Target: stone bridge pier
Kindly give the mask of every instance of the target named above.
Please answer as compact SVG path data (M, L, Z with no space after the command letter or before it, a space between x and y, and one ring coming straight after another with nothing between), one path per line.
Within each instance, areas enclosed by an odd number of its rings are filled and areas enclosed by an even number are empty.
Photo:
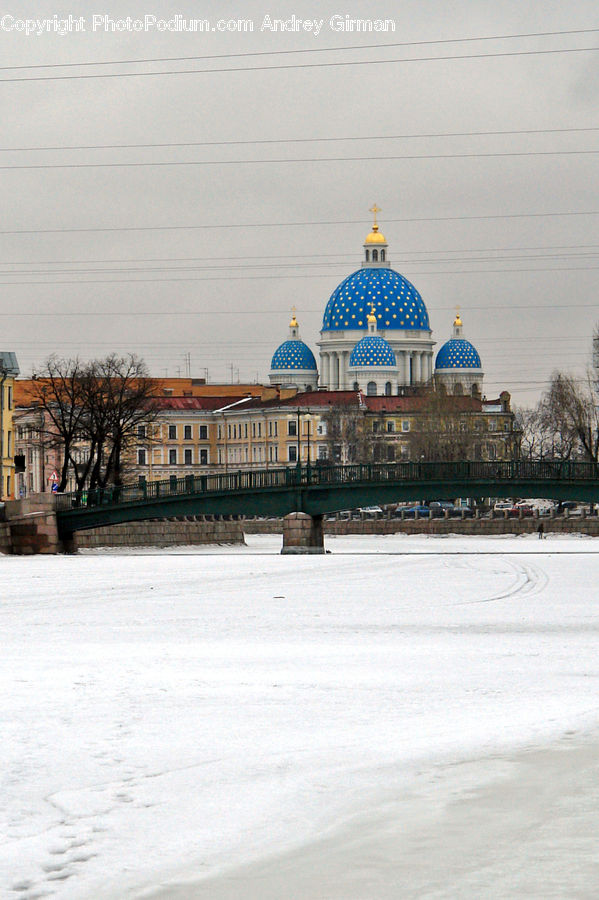
M33 494L23 500L6 501L4 506L5 526L8 532L8 551L15 555L54 554L65 552L74 552L74 541L64 543L59 537L55 507L55 496L50 493Z
M312 516L302 512L295 512L283 517L283 541L282 554L324 554L323 515Z

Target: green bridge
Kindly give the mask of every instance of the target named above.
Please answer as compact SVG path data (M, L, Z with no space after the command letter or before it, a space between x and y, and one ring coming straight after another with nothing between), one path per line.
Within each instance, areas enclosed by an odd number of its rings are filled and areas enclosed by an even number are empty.
M56 512L59 531L63 536L98 526L150 519L191 515L233 515L284 516L292 512L302 512L314 517L341 510L403 501L449 499L461 497L544 497L556 500L599 501L599 469L595 463L547 459L507 461L407 462L337 466L310 466L196 475L57 496Z

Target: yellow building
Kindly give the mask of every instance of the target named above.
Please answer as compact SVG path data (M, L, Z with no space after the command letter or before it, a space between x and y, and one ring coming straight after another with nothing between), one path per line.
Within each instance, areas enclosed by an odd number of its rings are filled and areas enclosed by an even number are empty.
M19 373L19 369L16 357L13 352L0 352L0 500L14 499L15 474L13 414L14 406L14 380Z

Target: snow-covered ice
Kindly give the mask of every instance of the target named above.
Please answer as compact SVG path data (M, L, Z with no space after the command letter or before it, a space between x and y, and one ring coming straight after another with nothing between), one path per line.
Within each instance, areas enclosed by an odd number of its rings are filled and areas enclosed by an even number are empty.
M599 542L582 538L432 538L399 536L327 538L328 556L280 556L280 536L254 536L246 548L130 553L99 552L70 557L0 558L2 715L0 819L0 897L115 899L149 896L158 886L215 877L233 868L343 834L358 815L389 808L392 798L414 796L427 812L480 785L481 772L508 785L514 769L508 760L521 749L541 754L565 740L592 735L599 724L598 676ZM443 773L443 790L434 791L435 773ZM481 896L479 886L458 896ZM176 897L194 897L192 886ZM354 891L346 900L369 896Z

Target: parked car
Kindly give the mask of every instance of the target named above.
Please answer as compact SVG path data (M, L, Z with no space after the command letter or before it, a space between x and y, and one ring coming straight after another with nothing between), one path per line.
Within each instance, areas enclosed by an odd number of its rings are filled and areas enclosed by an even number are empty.
M416 506L408 507L403 509L404 517L407 518L415 518L417 513L419 518L429 518L431 514L431 511L429 507L420 505L414 505Z
M456 506L451 509L448 515L452 518L472 518L474 515L474 511L470 507L466 506Z
M450 501L431 501L429 505L430 513L431 517L435 518L438 517L444 517L446 510L449 516L454 509L454 504Z
M508 515L511 517L532 517L534 513L533 507L529 504L521 501L515 504L509 511Z
M493 507L493 511L504 512L509 512L513 507L513 500L499 500L501 501L496 501Z

